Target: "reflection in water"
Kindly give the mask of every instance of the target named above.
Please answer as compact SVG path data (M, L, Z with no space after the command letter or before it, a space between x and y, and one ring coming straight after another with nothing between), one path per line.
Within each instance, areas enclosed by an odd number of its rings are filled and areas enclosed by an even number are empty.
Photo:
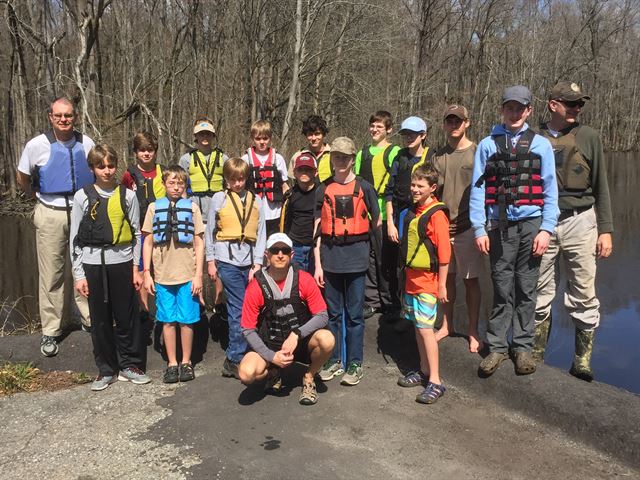
M614 220L614 249L611 258L598 261L597 294L601 304L601 323L596 335L592 364L598 381L612 384L640 394L640 350L637 345L640 340L640 295L635 281L640 270L640 211L637 207L640 178L638 167L633 154L608 154L608 173ZM545 362L566 370L571 364L573 352L573 325L563 305L564 285L561 277L558 294L554 303L553 316L554 322Z

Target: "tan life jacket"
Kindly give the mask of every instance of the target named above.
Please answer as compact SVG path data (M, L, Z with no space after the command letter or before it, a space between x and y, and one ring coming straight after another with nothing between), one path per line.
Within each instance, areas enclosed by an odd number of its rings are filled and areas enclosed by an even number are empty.
M225 197L225 203L221 209L217 212L216 241L235 241L241 243L248 243L252 244L256 242L259 222L259 209L256 203L256 197L253 192L247 191L243 202L239 195L231 190L227 190Z

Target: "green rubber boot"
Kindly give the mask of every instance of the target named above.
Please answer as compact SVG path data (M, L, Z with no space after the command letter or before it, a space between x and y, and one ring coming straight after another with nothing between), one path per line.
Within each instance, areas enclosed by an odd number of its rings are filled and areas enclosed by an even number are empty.
M544 363L544 356L545 352L551 329L551 314L543 321L536 325L532 353L533 359L538 363Z
M591 358L593 350L593 346L595 331L586 331L576 328L575 333L575 351L573 363L569 373L574 376L582 380L589 382L593 381L594 377L593 371L590 365Z

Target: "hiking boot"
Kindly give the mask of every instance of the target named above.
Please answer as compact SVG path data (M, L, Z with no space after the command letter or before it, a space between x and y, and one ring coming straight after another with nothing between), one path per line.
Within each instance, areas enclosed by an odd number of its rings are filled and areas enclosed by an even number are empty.
M426 387L421 393L416 396L416 402L426 404L432 404L436 402L439 398L443 396L446 391L444 384L436 384L432 382L428 382Z
M536 370L536 362L533 357L531 353L526 351L520 351L515 353L515 370L518 375L528 375L534 373Z
M276 393L280 393L283 387L280 372L280 368L272 366L268 368L267 378L265 384L264 390L268 392Z
M420 371L412 371L402 377L398 378L397 384L402 387L426 386L428 382L428 378Z
M375 307L369 305L365 305L363 311L363 317L365 320L370 318L374 315L375 315L377 311Z
M322 368L319 374L320 379L324 381L328 381L332 379L337 376L344 374L344 369L340 360L328 360Z
M535 326L534 342L533 343L532 356L535 361L539 363L544 363L544 356L550 333L551 329L551 314L540 323Z
M491 376L508 357L508 353L492 352L482 360L479 366L480 373L486 376Z
M350 363L346 372L342 378L341 383L342 385L346 385L353 386L358 384L363 375L363 370L360 363L354 362Z
M315 382L307 383L303 381L302 389L301 394L299 398L299 404L307 406L313 405L317 403L317 392Z
M594 377L594 373L590 365L591 358L593 350L593 343L595 334L595 330L587 331L576 328L575 331L575 352L573 362L569 373L574 376L582 380L589 382L593 381Z
M223 377L239 379L238 367L238 363L233 362L226 357L222 367L222 375Z
M111 375L98 375L91 385L91 391L101 391L107 388L108 386L116 381L115 377Z
M193 380L195 377L194 369L191 363L181 363L179 369L179 378L180 382L185 382Z
M48 357L52 357L58 355L59 348L56 337L51 336L43 335L41 340L41 344L40 348L42 355Z
M164 373L163 378L163 383L169 384L173 384L178 382L179 380L179 373L178 366L176 365L171 365L173 366L168 366Z
M146 384L152 381L148 375L146 375L140 368L133 366L124 369L120 371L118 376L118 380L123 381L130 381L135 384Z

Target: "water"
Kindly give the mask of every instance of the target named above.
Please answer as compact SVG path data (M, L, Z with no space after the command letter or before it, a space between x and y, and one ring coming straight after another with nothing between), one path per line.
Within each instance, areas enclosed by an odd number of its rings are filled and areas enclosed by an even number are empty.
M592 364L596 374L596 379L640 394L640 292L636 283L640 266L640 213L638 197L640 190L640 171L634 154L609 154L608 171L614 218L614 252L610 258L598 261L597 293L601 303L601 325L597 331ZM0 304L7 299L14 300L21 297L18 307L28 315L35 317L37 288L37 264L33 226L28 219L0 216ZM563 292L563 277L554 305L554 321L546 355L546 363L567 370L572 363L574 327L562 304ZM464 294L460 288L455 313L464 315ZM456 331L464 331L461 318L456 318ZM488 312L489 292L483 292L485 300L484 312ZM0 321L7 315L0 308Z

